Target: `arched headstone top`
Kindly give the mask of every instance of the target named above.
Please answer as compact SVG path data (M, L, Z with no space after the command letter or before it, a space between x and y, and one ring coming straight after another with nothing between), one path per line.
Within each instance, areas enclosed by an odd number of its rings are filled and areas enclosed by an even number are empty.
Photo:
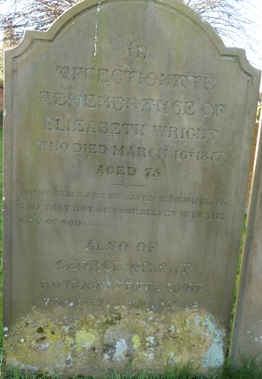
M128 0L96 1L84 0L69 9L60 16L50 27L48 31L42 32L26 30L24 37L16 51L19 54L23 52L35 41L53 41L56 37L59 38L59 34L63 34L66 29L79 19L83 17L88 13L92 14L98 24L99 20L99 13L104 11L108 12L108 8L114 9L119 7L126 8L128 13L128 8L137 7L141 7L141 11L147 14L147 18L148 22L153 21L153 14L159 8L165 11L173 14L191 27L209 44L211 49L217 50L217 54L223 59L240 59L242 70L249 72L253 72L254 68L247 62L245 51L238 48L229 48L225 46L222 40L210 24L193 10L179 1L160 1L136 0L132 1ZM134 26L139 27L140 26L134 22ZM172 41L169 41L171 45L172 47Z

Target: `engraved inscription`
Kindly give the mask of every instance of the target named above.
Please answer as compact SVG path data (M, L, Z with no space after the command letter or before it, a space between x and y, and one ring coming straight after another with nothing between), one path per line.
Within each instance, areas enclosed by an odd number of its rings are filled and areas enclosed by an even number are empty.
M99 165L98 170L97 168L96 174L101 176L102 175L108 174L111 175L113 174L119 176L127 175L128 176L135 176L137 172L137 169L134 167L116 166L108 166L106 167L102 165Z
M167 173L175 176L178 166L188 167L193 162L206 167L218 166L227 161L229 155L220 148L220 142L224 127L224 116L228 110L222 99L207 96L216 88L216 77L206 75L166 73L143 69L133 70L129 67L110 69L104 66L96 68L77 65L56 65L56 86L51 90L40 91L38 102L44 112L41 124L42 135L35 139L35 148L39 155L51 153L61 157L71 154L70 160L88 161L86 174L99 183L107 182L106 187L98 191L85 188L21 188L21 201L17 204L21 213L19 221L23 228L37 228L39 224L46 226L51 232L60 228L76 232L85 230L91 219L104 218L107 225L109 219L120 217L128 222L143 217L150 221L154 218L165 219L177 225L187 223L201 223L203 219L222 224L226 219L227 200L222 198L212 198L208 192L200 194L195 191L185 194L174 187L172 193L154 189L161 181L168 180ZM39 288L44 294L45 307L65 306L79 308L83 306L100 307L124 304L134 307L145 307L149 309L197 309L198 299L205 294L205 286L200 279L190 279L194 271L191 263L180 261L179 254L174 262L168 262L164 257L170 254L171 248L159 247L159 240L127 238L128 234L106 236L90 231L77 248L78 258L61 255L54 265L57 276L40 280ZM153 53L152 47L142 42L127 40L126 60L131 63L135 61L141 66L148 63ZM53 291L60 293L75 293L72 299L65 297L47 297ZM127 96L120 90L128 87L137 91ZM150 89L151 93L139 95L139 89ZM75 298L79 292L87 294L83 299ZM176 295L176 301L161 300L162 296L170 299ZM100 299L104 292L108 293L106 299ZM88 85L94 83L95 93ZM148 294L155 300L147 300ZM158 89L166 89L161 94ZM110 91L110 85L116 92ZM187 300L178 301L180 297Z
M49 289L54 288L60 288L66 290L80 290L81 292L86 290L89 291L117 291L160 292L182 292L201 293L203 290L203 284L181 283L176 282L174 283L153 282L135 281L122 281L114 280L110 281L106 279L105 280L91 281L69 280L60 280L54 279L52 280L42 280L40 284L41 288Z
M207 161L220 162L223 156L222 152L195 151L194 147L193 149L185 150L175 150L175 159L188 160Z
M39 104L43 106L54 106L63 109L82 109L88 111L98 109L102 111L115 111L120 112L131 111L136 113L157 114L167 114L177 116L192 116L200 114L204 117L218 117L225 112L225 105L204 103L197 103L191 99L183 100L151 98L140 98L105 95L80 93L58 92L41 91L40 93Z
M63 153L67 152L75 154L98 155L102 155L123 156L135 158L158 158L167 159L169 156L175 160L187 161L192 160L206 162L220 163L221 161L225 160L229 153L225 154L224 152L214 151L200 151L193 148L177 150L175 150L170 154L168 148L158 147L151 147L147 148L143 146L125 146L115 145L110 148L106 145L102 144L84 144L77 142L70 145L66 142L56 141L41 141L37 140L36 143L38 151L46 152ZM123 175L125 170L127 175L131 176L135 175L136 171L135 167L113 166L109 166L103 167L101 164L96 172L99 175L116 173L118 175ZM150 173L154 169L154 177L158 177L161 171L157 168L149 168Z
M158 158L162 158L166 159L168 154L168 149L162 148L161 147L157 148L153 147L148 149L144 147L140 146L113 146L113 155L127 156L136 157L143 157Z
M142 137L148 134L152 131L154 136L160 138L164 138L178 140L215 141L218 137L219 129L212 129L188 127L182 126L184 127L165 125L147 125L143 124L121 123L115 122L111 123L103 122L98 122L82 120L66 119L50 117L46 117L44 123L44 130L50 131L71 132L81 133L98 134L109 136L137 136ZM82 151L81 144L79 144L80 148L79 151ZM78 152L77 143L76 146L76 152Z
M216 84L215 77L191 74L192 75L185 74L183 75L174 73L148 72L138 71L118 68L114 69L102 68L96 69L92 67L87 67L56 65L56 79L60 81L71 81L78 82L82 81L87 82L92 82L100 84L107 84L140 87L138 86L152 87L181 90L206 91L214 91ZM135 46L132 52L132 47L130 48L129 55L130 59L146 61L150 53L149 46L142 46L139 52L139 47Z
M169 138L177 140L198 140L202 141L206 140L210 141L214 141L218 135L219 130L215 129L198 128L190 127L182 127L162 125L155 125L153 126L154 130L154 133L155 137L168 138L169 140Z
M148 272L156 274L168 273L172 273L180 275L186 275L189 271L191 264L189 263L179 263L175 262L171 263L160 262L151 263L153 262L139 262L128 261L125 267L122 261L108 261L102 262L95 260L84 260L80 261L72 260L66 260L60 259L56 264L56 268L61 271L67 271L71 272L78 271L83 272L87 271L108 272L118 272L133 273Z
M127 241L118 242L114 241L104 242L100 240L96 240L89 239L86 249L87 252L120 252L124 253L128 252L132 248L131 244L126 242ZM152 253L152 252L156 253L157 252L158 244L157 242L139 242L134 244L134 251L140 252Z
M181 219L190 219L196 222L207 219L217 222L223 222L226 218L226 211L228 204L226 199L213 199L202 197L198 197L186 196L182 193L172 193L165 196L139 193L98 192L72 191L57 189L53 190L47 189L21 188L20 192L21 196L25 197L24 201L17 204L17 208L20 210L19 223L25 226L37 226L41 224L45 224L49 226L82 227L86 226L86 218L90 213L94 214L113 215L144 217L169 217L177 220ZM90 238L87 245L88 247L87 251L106 251L110 248L113 252L122 241L116 242L113 238L109 243L98 238L94 239ZM144 247L151 244L156 246L157 242L153 242L139 241L137 245L132 245L131 251L147 251ZM158 178L162 174L160 170L152 168L145 168L144 173L145 177L149 177ZM114 168L109 166L108 169L109 174L117 174L116 177L122 177L125 172L122 166ZM131 185L121 183L111 182L110 186L131 187ZM136 173L136 169L130 166L127 170L132 177ZM56 199L64 199L68 201L58 203ZM35 199L33 201L27 201L27 197ZM139 185L134 183L132 187L139 187ZM119 206L119 201L125 201ZM154 206L149 206L149 204L154 204ZM73 217L74 213L78 216ZM129 247L130 243L126 242ZM102 174L102 166L100 170ZM56 217L53 216L55 212Z
M82 133L98 134L107 135L115 135L117 136L122 135L126 136L133 135L143 137L145 134L145 125L141 124L124 123L114 122L109 123L105 122L100 122L81 120L69 119L63 120L62 118L46 117L44 123L44 130L53 131L75 132Z
M58 307L62 306L69 307L81 308L87 305L96 308L100 308L113 305L114 306L128 306L136 308L146 307L148 309L153 309L151 310L160 309L174 310L197 309L199 305L196 301L186 303L188 302L170 301L165 301L160 299L156 302L150 302L147 300L127 300L129 299L121 300L111 300L109 303L108 299L88 298L74 298L48 297L44 297L43 302L45 307Z
M149 50L149 46L141 45L143 44L138 44L134 41L128 41L128 59L141 60L147 61L150 53Z
M66 260L61 260L56 263L56 268L61 271L67 271L72 272L77 271L84 272L88 271L105 272L123 272L122 263L121 261L110 261L100 262L96 260L87 260L89 261L83 260L79 262L78 262L74 260L64 261Z

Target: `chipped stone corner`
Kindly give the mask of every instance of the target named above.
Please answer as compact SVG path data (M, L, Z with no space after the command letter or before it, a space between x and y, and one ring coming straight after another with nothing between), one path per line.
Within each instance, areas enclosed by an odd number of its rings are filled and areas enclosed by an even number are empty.
M13 364L28 368L32 371L69 376L77 374L94 375L101 375L101 370L105 372L109 369L114 369L123 374L132 360L132 369L137 373L143 370L151 370L162 373L176 365L190 365L196 372L202 372L219 367L224 364L225 338L226 334L224 329L214 317L204 310L186 310L174 312L167 311L159 312L147 310L135 309L122 306L100 311L90 312L89 308L80 314L72 315L59 308L47 314L36 310L20 319L10 328L5 330L5 337L4 348L8 364Z

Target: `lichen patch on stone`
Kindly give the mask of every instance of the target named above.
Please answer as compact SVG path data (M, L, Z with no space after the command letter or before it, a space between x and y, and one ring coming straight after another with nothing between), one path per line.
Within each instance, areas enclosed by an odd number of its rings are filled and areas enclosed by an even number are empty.
M185 310L174 313L169 311L159 312L130 308L122 306L104 310L91 312L87 308L81 315L77 313L73 316L59 308L48 314L35 311L19 319L8 331L4 346L7 353L8 363L15 363L21 366L35 366L40 371L52 374L58 372L67 377L76 373L90 375L101 375L101 370L114 369L120 372L125 372L130 361L135 372L139 372L143 369L155 370L162 373L170 366L190 363L198 370L215 367L222 365L224 358L224 350L223 339L225 335L224 329L213 316L204 310Z
M77 332L75 340L79 350L81 350L81 348L87 349L91 347L91 346L96 340L96 336L93 334L84 330L79 330L81 331Z
M206 317L206 321L204 321L202 325L207 327L210 333L212 340L213 341L211 346L205 355L201 366L211 368L220 367L224 362L224 358L223 339L224 335L222 331L218 327L216 322L209 317Z

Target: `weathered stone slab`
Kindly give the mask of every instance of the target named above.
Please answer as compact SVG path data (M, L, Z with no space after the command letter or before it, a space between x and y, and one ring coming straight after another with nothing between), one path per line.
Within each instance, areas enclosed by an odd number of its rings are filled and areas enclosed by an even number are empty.
M236 365L242 363L243 359L252 359L256 358L256 363L261 365L262 359L261 353L262 349L262 317L261 313L262 305L261 299L262 279L261 275L262 265L262 221L261 217L262 213L262 164L261 123L260 121L258 141L260 140L257 145L255 173L252 185L252 194L247 223L247 231L244 248L236 309L230 354L231 358L232 364Z
M200 372L223 364L231 311L251 152L259 78L259 73L250 66L242 50L225 48L218 36L189 9L178 2L119 1L99 2L88 1L79 4L64 15L46 33L28 32L20 45L6 54L5 214L4 235L5 265L4 301L5 353L8 362L51 373L97 375L109 367L123 372L132 358L134 370L155 369L162 373L168 365L191 362Z

